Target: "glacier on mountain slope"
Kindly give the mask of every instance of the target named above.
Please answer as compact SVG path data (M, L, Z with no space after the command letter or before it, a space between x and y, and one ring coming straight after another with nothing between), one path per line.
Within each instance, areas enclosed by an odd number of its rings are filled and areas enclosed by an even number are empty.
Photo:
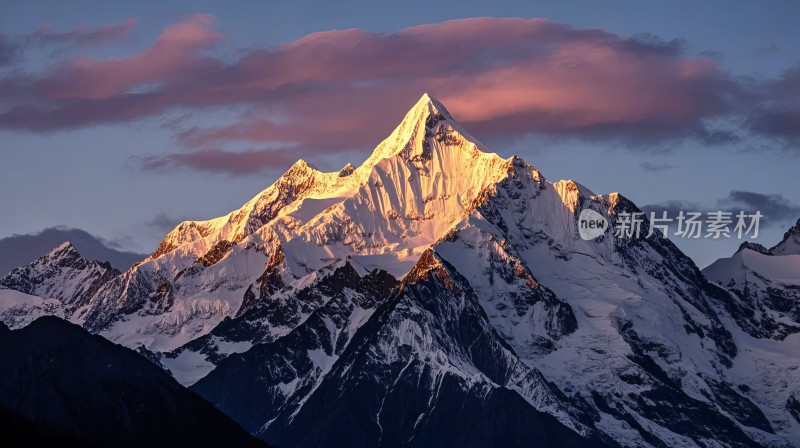
M437 101L424 95L392 133L358 169L348 165L339 172L322 173L300 160L277 181L238 210L211 221L184 222L168 234L153 255L63 310L65 317L126 346L147 348L184 384L191 384L248 428L270 436L286 427L300 433L337 383L357 397L365 386L349 383L356 373L391 398L393 385L415 380L435 385L456 384L466 401L480 390L508 404L508 390L518 394L533 408L584 434L609 436L624 446L737 446L798 444L800 410L797 354L791 348L792 334L780 343L763 338L761 321L747 318L754 306L726 289L708 283L691 261L659 234L648 240L619 240L609 233L587 242L577 234L577 215L588 207L615 223L617 212L639 210L620 194L598 195L572 181L551 182L519 158L502 159L467 134ZM419 310L433 305L461 316L496 336L479 336L469 345L433 313ZM381 380L355 362L361 347L370 347L372 369L401 360L415 368L397 370ZM401 292L375 295L346 287L348 282L372 289L387 272L404 281ZM421 413L409 433L421 438L433 427L435 409L413 409ZM233 388L243 380L236 372L253 372L266 381L262 389ZM471 351L483 344L496 348L489 360ZM545 388L520 382L520 378L541 378L554 386ZM782 263L778 281L782 286L792 270ZM262 402L253 410L238 407L256 397ZM512 376L500 379L492 373L499 365ZM795 235L788 235L779 252L792 248ZM378 411L380 432L391 430ZM447 300L458 300L458 309L448 309ZM427 274L405 279L409 271Z

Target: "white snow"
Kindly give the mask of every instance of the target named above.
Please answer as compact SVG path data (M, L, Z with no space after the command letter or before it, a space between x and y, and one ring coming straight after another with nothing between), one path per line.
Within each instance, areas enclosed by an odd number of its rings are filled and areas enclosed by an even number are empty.
M63 318L64 317L63 306L59 300L35 296L27 294L14 290L0 287L0 320L11 329L16 329L21 328L29 324L41 316L52 315Z
M199 353L185 350L175 358L162 357L160 361L171 373L176 380L181 384L187 387L197 382L209 373L216 366L205 359L205 356Z
M800 255L767 255L748 249L743 249L731 257L719 259L703 270L704 274L709 278L723 285L727 285L732 280L737 284L742 284L747 280L752 278L753 274L765 277L772 281L786 285L800 285Z

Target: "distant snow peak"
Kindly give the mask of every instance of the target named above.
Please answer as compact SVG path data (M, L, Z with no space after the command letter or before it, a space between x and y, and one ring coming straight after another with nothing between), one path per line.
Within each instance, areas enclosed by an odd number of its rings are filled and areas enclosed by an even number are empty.
M95 292L104 284L121 273L112 268L108 262L91 261L83 258L71 243L66 241L30 264L16 268L0 280L0 287L10 288L26 294L43 298L49 309L60 309L55 314L67 317L76 309L85 303L89 296ZM9 309L4 308L11 303L3 302L0 306L0 317L20 312L27 307L20 303L13 303ZM33 301L29 304L34 310L44 306Z
M783 238L780 242L771 248L767 248L761 244L748 241L742 242L735 253L739 253L745 249L749 249L764 255L773 255L777 256L790 255L800 255L800 218L795 225L788 229Z
M790 335L800 332L800 227L796 225L788 230L780 243L769 249L760 244L747 241L743 242L732 257L718 259L702 271L708 279L733 292L739 300L726 303L731 309L731 313L743 329L753 336L784 340Z

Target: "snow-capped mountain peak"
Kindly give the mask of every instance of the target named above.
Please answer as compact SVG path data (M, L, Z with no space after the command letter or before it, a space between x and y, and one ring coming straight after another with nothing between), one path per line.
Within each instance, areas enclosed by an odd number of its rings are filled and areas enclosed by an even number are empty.
M105 283L121 273L105 262L91 261L84 258L70 242L64 242L28 265L22 266L13 270L0 280L0 286L44 299L49 310L58 308L58 315L69 314L82 305ZM21 314L24 310L22 304L15 300L13 308L0 310L0 314L6 315ZM46 304L33 300L28 304L32 307L38 309Z
M437 99L425 94L411 109L390 136L378 145L370 156L357 169L349 163L339 172L323 173L302 159L294 164L273 184L238 209L222 217L206 221L189 221L182 223L167 235L150 259L156 259L179 248L197 259L221 241L238 243L258 231L262 240L278 240L285 242L303 234L321 246L334 241L331 232L351 231L331 229L331 225L341 227L347 220L364 229L363 233L381 237L380 241L366 242L367 248L356 248L343 255L374 255L374 250L367 249L389 240L392 233L399 241L414 235L427 235L421 246L429 244L441 235L442 230L461 217L481 190L506 176L513 163L494 154L457 124L445 107ZM416 229L417 224L399 221L436 221L436 229ZM366 209L359 218L351 219L352 208ZM403 269L409 269L425 247L421 247ZM398 221L396 226L388 221Z
M71 242L65 241L37 259L34 263L39 265L46 264L68 264L76 262L82 263L89 260L85 260Z
M133 346L142 344L153 350L171 350L209 332L219 322L252 307L262 294L263 279L269 279L267 293L276 292L275 287L297 287L315 278L317 272L347 259L369 271L379 268L401 278L412 268L425 250L472 210L488 188L507 177L522 160L500 158L464 131L438 101L426 95L414 106L397 128L358 169L350 165L339 171L324 173L303 160L296 161L281 177L238 209L213 220L182 222L166 236L153 255L105 286L72 319L121 343ZM278 249L283 255L278 266L269 265Z

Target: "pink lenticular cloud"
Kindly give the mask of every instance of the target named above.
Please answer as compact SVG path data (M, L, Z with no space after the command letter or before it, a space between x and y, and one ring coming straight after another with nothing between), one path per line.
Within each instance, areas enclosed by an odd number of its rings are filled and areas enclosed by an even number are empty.
M276 47L243 50L241 58L228 63L207 54L222 36L213 29L214 17L195 14L167 27L152 46L128 58L97 61L85 57L64 61L45 73L0 79L0 95L12 99L0 115L0 126L14 129L47 131L129 121L162 113L167 110L242 105L249 109L231 126L199 128L186 121L178 131L179 141L195 152L171 156L167 165L194 167L191 156L207 161L221 154L207 152L234 141L292 145L300 152L327 152L371 146L388 133L404 111L425 91L434 94L447 105L453 115L478 133L499 132L517 134L532 132L627 138L633 128L639 141L686 137L688 132L704 133L703 121L730 112L729 99L738 89L711 60L684 58L676 48L656 40L634 41L597 29L583 30L541 19L463 19L382 33L354 29L316 33ZM226 171L242 171L234 163ZM155 159L145 167L156 167Z

